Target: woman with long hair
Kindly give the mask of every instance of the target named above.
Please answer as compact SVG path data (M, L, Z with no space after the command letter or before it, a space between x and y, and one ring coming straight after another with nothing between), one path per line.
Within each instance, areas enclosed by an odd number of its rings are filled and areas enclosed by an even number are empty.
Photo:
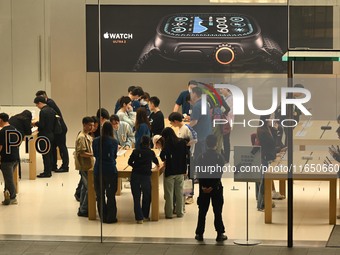
M151 132L151 128L147 114L146 109L142 107L141 107L137 109L137 112L135 126L135 148L138 149L140 148L141 139L143 136L147 136L150 137Z
M188 154L188 150L187 141L183 139L179 139L172 128L168 127L163 130L161 135L164 139L164 146L161 152L160 157L163 162L165 162L164 181L163 188L164 186L165 212L165 216L168 220L172 218L173 210L173 199L175 193L176 205L176 213L177 217L183 217L184 214L183 209L183 190L184 176L187 172Z
M149 216L151 199L151 182L152 166L152 162L159 166L159 163L154 151L150 149L150 137L146 136L142 136L141 142L140 149L134 149L128 161L128 165L132 166L131 183L131 190L133 198L134 204L134 210L136 222L140 225L145 219L146 221L150 220ZM142 198L142 204L141 201L141 196Z
M113 138L113 128L110 122L105 122L102 127L102 136L95 138L93 142L93 153L96 159L94 167L94 182L96 194L97 206L100 217L103 223L117 223L117 212L116 201L115 196L117 189L118 174L116 166L116 161L118 146L118 141ZM102 180L102 186L99 185ZM102 203L102 212L101 209L101 201ZM100 152L100 145L102 146Z
M257 129L257 137L261 146L261 163L262 167L267 167L271 161L275 160L276 156L276 145L275 138L276 140L275 134L271 125L272 121L271 120L270 115L264 115L260 117L260 121L259 126ZM262 177L257 193L257 208L260 212L264 210L264 176L262 172ZM273 207L275 206L273 203Z

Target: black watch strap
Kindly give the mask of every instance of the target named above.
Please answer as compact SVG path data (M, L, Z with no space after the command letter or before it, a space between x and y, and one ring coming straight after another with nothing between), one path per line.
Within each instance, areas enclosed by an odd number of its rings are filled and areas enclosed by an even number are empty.
M283 53L281 48L278 43L269 37L264 36L263 39L263 50L261 56L262 60L266 63L272 67L277 71L281 72L285 70L285 65L283 61L282 63L282 57Z
M141 53L136 63L133 68L133 71L137 71L141 70L142 67L152 56L157 55L161 52L159 50L154 44L154 38L153 38L146 44Z

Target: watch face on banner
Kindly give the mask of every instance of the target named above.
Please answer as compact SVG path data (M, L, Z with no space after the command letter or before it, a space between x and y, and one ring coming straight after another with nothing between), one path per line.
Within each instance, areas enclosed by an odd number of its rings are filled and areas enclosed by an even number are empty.
M251 18L241 14L222 13L220 14L209 14L181 14L169 16L165 18L159 29L160 32L173 37L200 38L238 38L250 36L259 33L259 28L255 21Z
M92 73L99 69L98 61L101 60L101 72L144 72L187 73L286 73L286 64L280 59L287 50L288 34L286 6L237 6L211 5L207 6L193 5L100 5L100 31L98 19L98 5L86 5L86 26L87 70ZM98 56L99 42L98 38L99 30L101 38L100 42L101 56Z

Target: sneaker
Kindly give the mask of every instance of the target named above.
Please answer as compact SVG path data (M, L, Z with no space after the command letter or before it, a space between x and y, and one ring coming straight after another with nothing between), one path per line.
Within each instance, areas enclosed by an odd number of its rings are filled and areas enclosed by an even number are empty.
M80 196L78 194L74 194L74 196L76 200L76 201L80 202Z
M282 195L278 192L274 191L272 191L272 199L279 200L281 200L285 198L286 197Z
M86 212L83 213L83 212L78 211L77 215L80 217L88 217L88 213Z
M14 205L18 204L18 202L16 198L12 199L10 199L10 205Z
M8 190L5 190L4 193L4 201L2 201L2 204L5 205L9 205L10 203L10 194Z
M145 222L146 221L150 221L150 220L149 216L148 218L144 218L143 221Z
M275 208L276 206L275 202L273 200L272 202L272 208Z
M194 201L193 197L187 197L185 201L185 204L190 204L194 203Z
M258 208L256 209L260 212L264 212L265 209L263 208Z
M143 224L143 220L137 220L136 223L139 224Z
M227 240L228 238L226 235L222 234L218 234L216 238L217 243L218 242L222 242Z
M174 205L173 210L173 214L176 214L176 207Z
M204 240L203 235L199 234L196 234L195 237L196 240L199 241L203 241Z

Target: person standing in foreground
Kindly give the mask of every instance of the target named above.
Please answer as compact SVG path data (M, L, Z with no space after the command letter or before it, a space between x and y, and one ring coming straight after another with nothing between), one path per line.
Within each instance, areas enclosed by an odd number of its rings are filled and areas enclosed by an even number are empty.
M177 217L183 217L184 214L183 209L183 188L184 176L187 172L187 168L188 158L189 151L187 145L187 141L183 139L179 139L172 128L168 127L163 130L161 135L164 139L164 145L160 154L160 157L163 162L165 162L164 181L163 188L164 186L165 211L165 215L166 219L172 219L173 209L173 199L175 193L176 203L176 211Z
M93 152L96 159L94 170L94 184L96 193L97 207L100 217L103 223L107 223L109 224L117 222L117 211L115 195L117 190L118 174L116 166L116 160L118 148L118 141L113 138L113 128L110 122L106 121L102 127L102 136L95 138L93 142ZM100 182L103 182L101 187Z
M159 168L159 163L154 151L150 149L150 138L147 136L143 136L141 140L140 148L133 151L129 158L128 163L132 168L131 181L131 190L133 198L134 204L134 210L136 222L139 224L143 224L143 220L146 221L150 220L149 215L150 211L151 195L151 182L152 166L152 162L156 164ZM143 194L142 201L142 207L141 204L141 194Z
M92 138L89 134L93 128L94 122L92 117L84 117L82 121L83 127L82 131L78 133L75 144L75 169L79 171L81 176L82 182L81 192L80 197L80 206L77 215L81 217L88 217L88 170L93 169L94 162L92 148Z
M9 118L8 114L4 113L0 113L0 127L2 128L0 131L0 145L1 165L1 169L5 183L4 188L4 201L1 203L4 205L17 204L16 193L16 189L13 178L13 174L16 166L17 166L19 158L19 151L18 146L12 146L7 149L7 143L10 136L9 132L17 129L9 124Z
M222 218L222 210L224 201L223 194L223 187L221 182L222 172L220 173L215 173L212 179L210 174L209 177L211 178L199 178L199 196L197 202L199 209L198 221L196 231L195 239L198 241L203 241L203 235L205 230L205 226L206 216L211 200L214 213L214 221L215 229L217 233L216 242L223 242L229 238L225 235L225 229ZM195 163L195 166L214 166L218 165L222 168L225 163L223 156L216 151L217 139L215 135L207 135L206 141L207 149L205 153L199 155Z

